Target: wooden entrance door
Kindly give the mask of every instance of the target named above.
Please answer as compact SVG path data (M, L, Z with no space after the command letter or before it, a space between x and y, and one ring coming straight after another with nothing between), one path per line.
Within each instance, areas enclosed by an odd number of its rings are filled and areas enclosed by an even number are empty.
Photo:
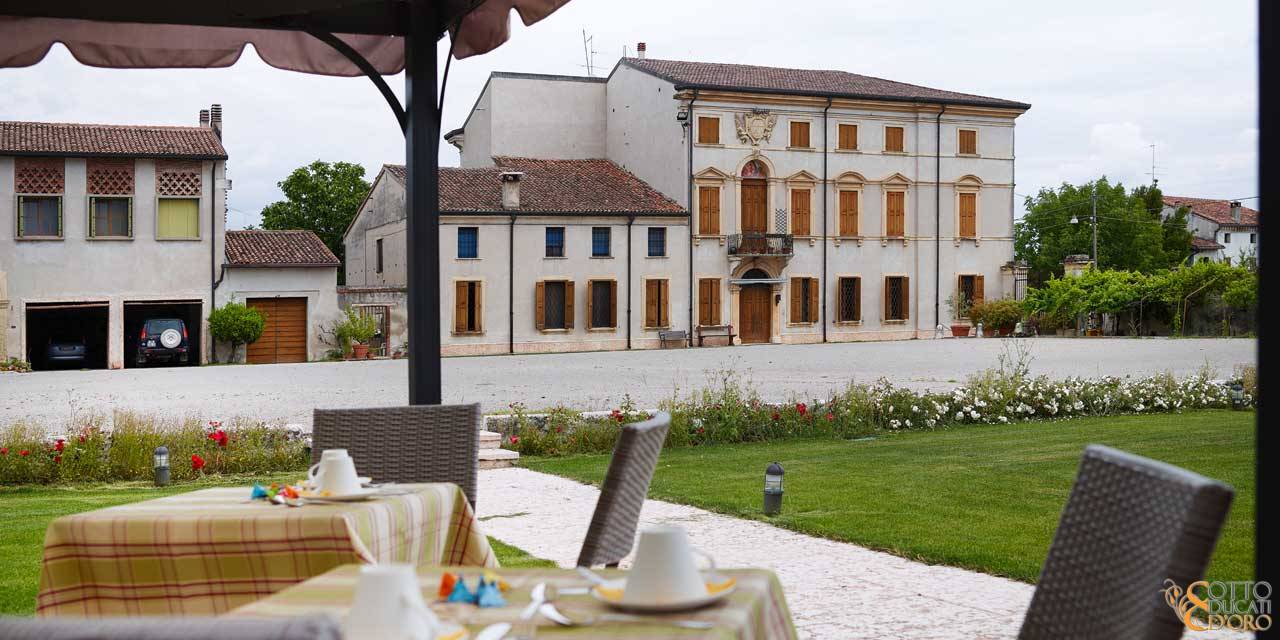
M761 179L743 179L742 184L742 233L768 233L768 211L766 199L767 193L766 181Z
M248 345L246 357L248 363L268 363L305 362L307 358L307 300L304 296L297 298L251 298L247 300L247 307L258 309L265 317L265 325L262 335L258 341Z
M761 285L749 285L742 288L740 296L740 336L743 343L768 343L771 336L771 328L772 308L771 301L772 293L770 287Z

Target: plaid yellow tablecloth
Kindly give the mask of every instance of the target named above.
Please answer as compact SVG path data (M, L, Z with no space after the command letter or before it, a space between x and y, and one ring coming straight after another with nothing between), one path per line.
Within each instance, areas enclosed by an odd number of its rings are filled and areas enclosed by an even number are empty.
M737 581L737 589L723 601L700 610L645 617L654 620L694 620L712 622L715 626L708 630L686 629L658 623L601 621L589 626L565 628L543 618L538 620L538 637L593 638L706 638L750 640L791 640L797 637L780 583L771 571L753 569L720 570ZM441 619L465 625L473 634L495 622L517 622L520 612L528 602L532 587L541 581L561 589L587 586L586 581L571 570L551 569L503 569L498 573L513 586L505 595L507 607L483 609L470 605L435 602L440 578L445 569L424 567L417 571L424 596ZM346 565L278 592L265 599L240 607L227 615L258 617L291 616L324 612L344 618L353 602L360 566ZM575 619L614 613L589 595L558 596L554 604ZM463 571L464 579L472 586L480 573ZM619 571L602 571L605 576L626 575Z
M249 500L250 488L213 488L63 517L52 522L46 533L37 609L37 615L103 616L108 615L203 615L223 613L344 564L386 562L437 565L497 566L497 561L462 490L452 483L395 485L406 492L360 502L305 505L297 508Z

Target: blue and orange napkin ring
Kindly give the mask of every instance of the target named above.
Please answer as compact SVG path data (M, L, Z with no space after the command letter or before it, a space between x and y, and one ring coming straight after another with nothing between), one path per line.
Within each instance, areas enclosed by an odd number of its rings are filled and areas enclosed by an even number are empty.
M255 483L251 491L251 500L263 499L275 502L277 497L295 499L299 497L299 493L298 488L288 485L281 485L277 483L273 483L270 487L265 487L260 484Z
M467 587L464 577L460 574L444 573L437 594L438 598L450 603L471 604L481 607L502 607L507 604L501 593L509 589L509 585L494 572L486 570L478 580L475 591Z

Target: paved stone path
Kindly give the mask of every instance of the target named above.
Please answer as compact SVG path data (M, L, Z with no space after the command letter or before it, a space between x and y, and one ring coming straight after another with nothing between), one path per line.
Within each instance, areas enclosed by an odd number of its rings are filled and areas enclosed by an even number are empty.
M927 565L849 544L803 535L762 523L734 518L683 505L650 500L644 504L640 525L674 524L687 528L693 545L713 553L721 566L751 566L769 568L778 574L801 637L816 640L853 640L861 638L893 638L907 640L1015 638L1034 589L1032 585L955 568ZM565 567L573 567L598 497L598 489L570 480L515 467L481 472L477 505L486 533ZM1243 634L1200 633L1195 638L1245 638Z

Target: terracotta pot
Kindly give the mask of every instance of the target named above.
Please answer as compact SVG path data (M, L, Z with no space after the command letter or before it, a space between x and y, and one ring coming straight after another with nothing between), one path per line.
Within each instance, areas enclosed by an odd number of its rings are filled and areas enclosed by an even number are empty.
M999 336L1008 336L1012 335L1014 329L1014 325L1007 325L999 327Z
M971 326L962 324L952 324L951 327L952 337L967 337Z
M352 351L353 359L360 360L367 359L369 350L368 345L360 344L357 343L352 346Z

